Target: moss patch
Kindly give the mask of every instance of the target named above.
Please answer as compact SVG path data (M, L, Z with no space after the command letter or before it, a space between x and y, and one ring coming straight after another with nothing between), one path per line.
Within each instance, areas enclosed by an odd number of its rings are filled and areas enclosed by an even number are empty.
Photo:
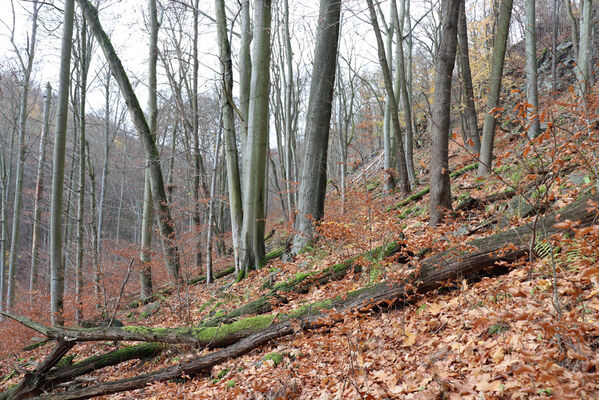
M278 366L283 360L283 356L279 353L274 352L266 354L263 358L263 362L264 360L265 362L271 360L274 364L274 366Z

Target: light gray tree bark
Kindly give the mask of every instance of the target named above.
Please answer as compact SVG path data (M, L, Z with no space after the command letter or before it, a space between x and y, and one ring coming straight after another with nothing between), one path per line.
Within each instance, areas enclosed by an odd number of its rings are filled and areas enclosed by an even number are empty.
M140 260L142 264L140 271L140 299L145 299L152 295L151 248L153 219L154 215L153 210L152 192L149 171L146 165L144 184L144 198L142 216ZM148 68L148 86L149 90L148 103L148 121L150 133L155 144L156 139L157 119L157 76L156 69L157 65L158 49L157 44L159 27L156 0L148 0L149 32L150 30ZM146 164L149 165L149 161L146 157Z
M54 145L51 209L50 238L51 284L51 319L53 325L63 325L64 271L62 245L62 213L65 153L70 75L70 68L74 11L74 0L65 0L59 81L58 100Z
M192 215L193 223L193 235L196 237L194 247L194 264L196 268L200 268L202 255L201 236L201 218L201 200L200 187L201 179L204 178L204 171L202 157L200 150L199 125L198 84L199 74L199 66L200 62L198 54L198 38L199 10L199 0L194 0L193 15L192 65L192 87L191 94L192 116L192 162L193 166L192 189L193 211Z
M264 241L264 204L266 155L268 144L269 100L270 76L270 44L271 0L257 0L255 5L253 23L254 21L251 81L251 98L248 114L248 131L244 158L243 209L243 220L240 241L240 264L246 275L249 269L258 268L263 265L265 256Z
M495 116L491 113L499 104L500 91L509 29L510 25L513 2L513 0L501 0L492 54L491 69L489 80L489 91L486 104L481 145L481 149L480 160L478 170L478 175L483 176L491 172L496 122Z
M28 101L30 86L30 81L37 42L37 32L38 14L39 8L37 0L32 1L32 16L31 35L28 39L28 46L25 59L19 54L18 49L15 44L15 50L20 63L21 69L23 74L21 83L22 87L19 110L18 147L18 156L15 183L11 237L11 244L9 256L7 291L7 310L11 311L16 299L16 283L17 263L19 248L21 217L22 193L26 151L26 137L28 106Z
M34 216L33 221L32 236L30 278L30 301L33 302L33 292L37 286L38 276L39 254L40 231L42 212L41 202L43 198L44 186L44 166L46 158L46 150L47 138L50 127L50 106L52 94L52 87L48 81L45 87L42 129L39 146L39 153L36 184L34 206Z
M218 171L219 157L221 142L221 133L223 120L221 116L217 134L215 148L213 168L211 179L209 204L208 215L208 224L206 244L206 283L210 285L213 281L213 271L212 248L212 235L213 229L211 229L214 221L214 199L216 192L216 186Z
M176 243L174 224L165 190L160 158L152 133L124 68L98 18L97 9L87 0L77 0L94 36L102 49L121 91L135 127L141 139L150 173L151 188L155 211L158 217L163 252L166 266L171 283L177 283L179 279L180 258Z
M460 3L465 0L446 0L444 4L444 14L441 31L441 40L435 66L435 89L433 105L431 137L432 135L430 182L430 225L435 226L441 222L447 210L451 210L451 194L448 157L448 147L451 107L451 90L452 76L456 58L458 19Z
M591 35L592 23L592 0L581 0L580 34L579 48L578 51L576 69L576 75L578 83L578 93L584 100L586 105L586 96L588 95L590 74L590 65L592 57Z
M400 181L400 190L403 196L409 194L409 181L405 156L403 139L401 133L396 97L394 92L392 80L389 71L389 64L385 53L383 40L380 31L376 12L372 0L367 0L368 7L370 12L370 19L376 36L379 61L383 74L385 88L387 95L387 99L390 103L391 109L397 111L391 113L391 120L397 147L398 170Z
M252 39L252 30L250 14L250 0L241 0L241 38L239 60L240 111L242 120L240 132L242 149L246 148L246 140L248 132L248 121L250 98L252 65L250 47Z
M299 252L312 240L316 223L324 217L324 203L326 195L327 161L331 115L335 81L340 24L341 4L340 0L321 0L320 7L313 67L304 144L305 148L300 179L298 210L295 227L297 232L294 238L293 245L294 252Z
M461 104L463 116L465 132L464 133L466 149L474 155L480 154L480 138L478 128L478 122L474 100L474 95L469 55L467 25L467 21L465 11L465 2L461 1L460 6L458 25L458 45L459 53L458 60L460 77L463 85L463 98L464 104Z
M526 57L526 77L527 101L532 107L527 109L527 121L529 125L528 132L528 138L532 139L538 136L540 132L538 102L538 76L536 54L536 42L537 38L536 31L536 11L535 0L527 0L526 5L526 26L525 35Z
M227 177L229 197L229 204L233 246L236 270L238 273L240 268L239 259L239 240L243 218L241 191L235 122L233 96L233 74L230 43L227 32L226 18L224 0L215 0L217 27L217 33L219 44L219 50L221 66L221 80L222 84L221 97L222 121L224 134Z

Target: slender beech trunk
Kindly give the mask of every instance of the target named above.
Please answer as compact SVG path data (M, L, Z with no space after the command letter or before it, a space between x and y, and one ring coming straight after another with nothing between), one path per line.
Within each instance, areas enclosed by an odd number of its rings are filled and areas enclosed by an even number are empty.
M98 247L96 251L99 255L101 254L104 213L104 205L106 196L108 173L108 165L110 150L110 90L111 76L109 68L107 68L105 78L105 104L104 149L104 156L102 170L100 193L97 216L98 232Z
M99 239L97 221L95 218L91 218L92 244L92 252L94 271L94 290L97 302L96 307L99 309L105 301L104 284L102 277L102 267L100 264L99 253L97 252ZM89 144L85 142L86 149L87 169L90 180L90 214L93 215L97 208L96 181L95 169L91 159L89 148Z
M153 212L152 191L148 167L146 166L144 185L144 198L142 216L140 260L142 264L140 271L140 298L143 300L152 295L152 290L151 251ZM158 51L157 44L159 27L157 13L156 0L148 0L148 7L150 26L150 37L148 71L149 90L148 105L148 119L150 134L154 143L156 142L157 117L157 76L156 71ZM149 164L149 160L145 159L148 166ZM192 98L192 105L194 101Z
M406 128L405 145L404 154L409 182L412 189L418 184L415 173L413 157L413 149L414 145L412 119L412 112L411 101L407 90L406 65L403 46L404 42L403 34L405 18L405 4L407 0L401 0L400 15L397 14L396 0L392 0L392 4L394 11L393 15L397 29L396 63L397 67L396 78L396 89L395 96L399 98Z
M500 7L492 53L491 70L489 80L489 91L486 104L485 113L481 143L481 152L478 170L478 175L483 176L491 172L496 123L495 116L491 113L499 104L500 91L509 29L513 4L513 0L501 0Z
M338 45L339 39L341 2L337 0L321 0L311 83L306 125L304 159L303 159L299 193L298 212L295 225L297 232L294 238L293 248L294 252L298 252L313 239L315 227L313 222L321 220L324 216L324 204L326 193L326 178L328 146L333 96L335 81Z
M465 12L465 1L461 1L460 6L458 25L459 72L463 87L463 103L464 136L466 140L464 144L468 152L476 155L480 153L480 138L478 128L478 123L475 106L469 55L467 26L467 22Z
M536 42L537 38L536 31L536 19L535 10L536 12L535 0L527 0L526 5L526 27L525 31L526 61L526 77L527 101L532 107L527 109L527 117L529 125L528 132L528 138L532 139L538 136L540 132L538 102L538 79L536 53Z
M589 91L590 68L592 48L591 44L592 14L592 0L581 0L580 34L580 39L579 43L576 67L576 75L578 83L578 93L583 99L585 106L586 104L586 97Z
M86 116L86 102L87 82L89 66L91 56L87 34L87 26L84 18L82 21L80 32L80 46L79 51L80 73L80 86L79 121L80 136L79 147L79 171L78 194L77 235L76 267L75 276L75 319L78 323L83 318L81 294L83 282L84 242L85 191L85 172Z
M121 222L123 203L125 182L126 172L126 161L128 142L129 141L125 140L123 152L122 167L121 181L121 185L119 195L119 204L117 216L117 222L115 242L119 244L120 234ZM170 204L170 198L169 201Z
M572 5L570 0L564 0L566 7L567 14L571 24L571 39L573 47L572 46L575 56L575 58L578 62L579 54L579 34L580 36L579 28L579 24L578 20L574 14L572 9Z
M368 7L370 11L370 15L371 23L375 32L377 43L379 63L383 72L384 83L387 94L387 98L390 103L391 109L397 111L391 113L391 120L397 147L397 154L400 183L400 190L403 196L409 194L409 180L407 171L406 158L401 156L404 152L404 145L399 122L397 102L393 88L393 83L389 71L389 64L385 53L383 41L381 36L375 9L372 0L367 0Z
M50 234L51 274L51 317L53 325L62 325L63 317L64 270L62 248L62 216L65 150L67 125L71 54L74 11L74 0L65 0L64 7L63 36L62 36L58 99L54 146L51 212Z
M214 218L214 199L216 192L216 184L218 171L219 157L221 142L221 133L223 121L221 116L217 133L213 169L211 180L208 216L208 224L206 244L206 283L209 284L213 282L212 241L212 235L213 229L212 229Z
M255 5L254 16L253 59L251 75L251 98L248 115L248 130L244 161L243 208L243 220L240 241L240 264L245 274L251 269L261 267L265 260L264 237L264 198L266 155L268 143L269 100L270 76L270 46L271 0L257 0Z
M231 54L231 49L227 32L226 18L224 0L215 0L217 27L217 32L220 52L222 88L221 104L222 114L222 126L224 133L226 165L229 197L229 201L233 247L235 260L236 271L239 272L240 268L239 259L239 240L243 218L241 190L238 155L237 151L234 113L233 104L233 72Z
M447 210L451 210L451 195L448 156L448 146L450 122L451 87L453 70L455 63L457 43L457 31L460 2L465 0L446 0L441 35L441 41L435 65L435 80L434 84L435 90L433 103L432 126L432 139L431 158L430 225L434 226L441 222Z
M385 192L389 192L396 187L395 177L392 172L395 156L393 149L393 137L391 127L391 116L392 110L388 95L386 93L383 121L383 136L384 158L384 168L386 172L384 188ZM386 37L387 41L386 46L386 53L390 62L389 65L389 73L392 78L392 71L391 66L393 58L393 34L395 30L394 24L390 23L386 30Z
M45 88L42 128L39 147L39 154L34 205L34 213L32 233L31 265L30 272L30 302L33 303L33 292L37 286L38 276L40 230L40 226L42 211L41 202L43 198L44 184L44 167L46 155L46 150L47 138L50 127L50 123L49 118L52 93L52 87L48 81Z
M191 101L192 109L192 154L193 172L192 187L193 209L193 230L196 237L194 260L194 264L196 268L200 268L202 255L201 252L201 211L200 180L204 172L201 166L202 161L200 152L199 129L198 86L198 73L199 69L198 46L198 30L199 0L195 0L193 11L193 33L192 56L192 97Z
M241 0L241 39L239 61L240 109L242 120L240 126L241 148L246 150L246 141L248 133L250 95L252 66L250 48L252 37L252 32L250 14L250 0Z
M283 29L285 52L285 74L286 78L285 85L285 174L285 182L287 197L287 208L290 222L294 224L295 216L295 200L293 193L295 190L292 184L292 177L293 147L295 132L293 124L294 115L292 106L294 99L293 51L292 50L289 17L289 0L284 0L283 5Z
M88 23L108 62L126 103L134 125L141 139L149 167L151 187L155 210L158 218L164 257L171 283L177 283L179 279L179 269L180 263L179 254L176 244L175 231L165 190L160 158L154 138L125 70L98 18L97 9L87 0L77 0Z
M32 18L31 36L28 38L29 44L27 51L27 58L25 62L20 58L21 62L23 76L21 97L20 101L19 114L18 155L15 184L11 238L11 244L9 257L7 291L7 310L11 311L16 299L16 280L20 233L21 217L22 193L26 151L26 135L28 107L28 101L30 85L30 81L35 53L38 13L38 0L33 0L32 5L33 9ZM5 257L2 253L0 256Z

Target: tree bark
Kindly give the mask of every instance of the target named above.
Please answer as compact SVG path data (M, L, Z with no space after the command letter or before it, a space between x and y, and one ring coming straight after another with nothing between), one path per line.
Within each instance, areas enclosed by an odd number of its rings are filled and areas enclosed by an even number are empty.
M61 49L61 62L59 80L58 102L54 143L54 147L51 210L50 239L51 283L51 317L53 325L62 325L63 319L64 271L62 241L62 212L66 135L67 126L71 52L74 14L74 0L65 0L64 10L63 31Z
M18 155L15 183L11 237L11 243L9 256L7 290L7 299L6 309L11 310L14 306L16 298L16 286L17 262L19 250L19 246L21 219L21 212L23 185L26 151L26 127L28 111L28 105L30 85L30 81L35 53L37 37L37 26L39 6L37 0L34 0L32 4L33 9L32 16L31 37L28 37L29 45L27 51L27 58L25 63L19 55L21 63L23 78L21 83L23 88L21 94L19 112ZM2 253L0 256L5 257Z
M227 178L229 197L229 205L235 265L238 273L240 269L239 258L239 242L243 220L242 201L239 165L235 127L235 119L233 105L233 73L230 42L228 38L224 0L215 0L217 27L217 33L219 44L219 50L221 66L222 84L222 94L221 99L222 119L224 135Z
M399 169L400 185L401 194L405 196L409 193L409 180L407 170L403 139L402 138L398 114L398 109L392 81L389 71L389 64L386 56L375 9L372 0L367 0L368 7L370 11L370 17L377 41L378 55L379 62L382 69L387 98L390 103L391 111L391 120L397 147L398 148L397 155Z
M478 170L478 175L483 176L491 172L495 132L496 122L494 114L499 104L499 100L506 48L513 4L513 0L502 0L500 3L500 8L492 54L491 69L489 80L489 91L486 104L481 145L481 149L480 160Z
M478 120L474 100L474 95L471 72L468 43L467 22L465 11L465 1L461 1L458 20L458 35L459 63L460 75L462 82L464 91L463 96L464 100L463 109L466 141L464 144L467 150L475 156L480 153L480 138L478 128Z
M540 134L538 99L538 76L536 54L536 42L537 38L536 29L536 11L535 0L527 0L526 5L526 26L525 35L526 57L526 77L527 101L532 108L527 108L527 123L529 124L528 133L528 138L533 139Z
M164 256L170 279L174 283L179 280L179 270L180 266L179 253L176 245L174 223L171 216L168 201L165 190L159 153L151 131L125 70L99 20L97 11L89 0L77 0L94 36L102 49L122 93L130 113L134 125L141 139L148 163L153 201L156 213L158 217Z
M304 144L305 148L300 180L298 212L295 224L297 233L294 238L293 248L294 252L299 252L313 237L315 228L314 223L320 221L324 216L324 203L326 195L326 182L328 147L337 58L341 3L339 0L321 0L311 84Z
M458 18L460 3L465 0L445 0L445 14L443 20L440 46L435 65L435 88L433 108L431 134L432 138L431 163L430 225L434 226L442 222L446 212L452 209L451 198L450 175L448 157L448 148L451 105L451 84L456 55Z
M52 87L48 81L44 96L44 103L42 127L42 133L40 139L38 164L34 206L34 214L32 234L31 266L30 275L30 283L29 288L31 297L37 285L38 276L40 229L40 225L42 213L41 205L44 189L44 167L46 156L46 150L47 138L50 127L50 123L49 118L52 93ZM34 298L30 297L32 303Z
M263 265L265 252L264 245L264 206L266 155L268 144L270 57L271 0L258 0L255 6L254 17L253 60L251 76L251 98L248 114L248 130L244 161L243 212L243 218L240 242L240 265L246 275L249 269L259 268Z

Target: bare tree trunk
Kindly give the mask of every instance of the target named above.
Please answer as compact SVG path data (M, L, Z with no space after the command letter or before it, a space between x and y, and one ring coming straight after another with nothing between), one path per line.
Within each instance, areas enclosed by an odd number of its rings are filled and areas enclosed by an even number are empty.
M199 0L195 0L193 11L193 33L192 56L192 97L191 101L192 109L192 155L193 171L192 186L193 208L193 233L196 237L194 259L194 264L196 268L200 268L202 255L201 252L201 227L200 180L203 174L203 168L201 168L202 161L200 152L199 131L198 92L198 74L199 68L198 47L198 28Z
M142 265L140 272L140 299L143 300L152 295L152 273L150 264L151 260L151 246L153 217L154 217L151 185L149 172L146 166L144 185L144 196L142 220L141 235L141 247L140 258ZM156 140L157 118L157 79L156 70L158 51L157 45L159 25L158 24L156 0L148 0L148 9L150 25L150 37L148 71L149 88L148 109L148 118L150 134L154 143ZM146 160L148 166L150 160ZM192 105L194 101L192 98Z
M328 146L333 95L334 90L340 25L340 18L341 2L337 0L321 0L315 52L306 125L304 159L303 159L299 193L298 212L295 225L297 232L294 238L293 248L294 252L298 252L313 239L315 227L313 222L321 220L324 216L324 204L326 193L326 179Z
M240 125L241 149L246 149L246 143L248 132L250 95L252 66L250 48L252 37L250 13L250 0L241 0L241 39L239 61L240 108L242 120Z
M86 134L86 98L88 73L91 56L91 51L87 35L87 26L84 18L81 24L79 42L80 84L79 123L80 134L79 149L79 171L78 194L77 236L77 241L75 283L75 319L78 323L83 317L81 303L81 292L83 284L84 240L85 192L85 156Z
M251 77L251 100L249 105L248 124L248 130L244 161L243 212L243 221L240 242L240 264L245 274L251 269L261 267L265 260L264 238L264 198L266 155L268 143L268 129L270 73L270 35L271 13L271 0L257 0L254 13L253 59Z
M392 114L391 104L388 93L386 95L383 122L383 136L384 158L385 180L384 189L386 193L396 188L395 177L392 172L396 154L394 154L393 147L393 138L391 130L391 112ZM391 22L386 29L387 42L386 45L386 53L389 61L389 73L392 77L392 71L391 66L393 58L393 35L395 27Z
M495 116L490 112L499 105L499 101L503 69L504 65L506 48L513 4L513 0L502 0L500 3L500 9L497 23L497 27L493 46L491 71L489 79L489 91L487 99L481 144L481 152L478 170L478 175L483 176L491 172L496 122Z
M446 0L441 33L441 41L437 58L435 64L435 88L432 119L432 137L430 183L430 225L435 226L442 221L446 211L451 209L451 194L448 158L448 147L450 120L451 88L452 76L455 63L457 42L457 29L460 3L465 0Z
M14 305L16 297L16 279L17 261L19 248L23 178L24 174L26 150L26 128L28 109L27 111L31 75L35 53L38 13L39 8L37 0L33 0L32 7L33 7L32 18L31 37L28 38L29 44L27 51L27 58L25 61L18 55L21 65L23 75L19 114L18 155L15 185L11 239L11 244L9 257L7 291L7 305L6 309L10 311ZM5 257L2 253L0 256Z
M579 25L578 21L573 12L571 2L570 0L565 0L566 9L571 25L571 39L576 60L578 61L579 55Z
M44 96L44 103L42 127L42 133L40 139L38 164L34 206L34 214L32 234L31 266L30 277L30 302L33 303L33 292L37 285L38 276L40 229L40 223L42 214L41 203L43 197L44 185L44 167L46 155L46 150L47 138L50 127L50 123L49 118L52 93L52 87L48 81Z
M219 41L221 66L222 84L221 106L222 110L222 127L224 131L226 164L229 198L229 203L233 246L236 270L239 274L240 267L239 260L239 241L243 219L241 188L237 147L236 141L235 123L233 105L233 73L231 55L231 49L227 33L226 18L224 0L215 0L218 41ZM212 202L212 193L210 202Z
M56 123L54 147L52 191L50 236L51 242L50 246L51 260L51 317L53 325L62 325L63 319L64 268L62 255L62 212L66 133L67 127L70 68L72 40L74 11L74 0L65 0L60 72L59 79L58 104Z
M540 132L538 102L538 84L536 52L536 39L537 41L536 29L535 0L527 0L526 5L526 28L525 32L526 58L526 77L527 101L533 108L527 108L527 117L529 125L528 132L528 138L532 139L538 136Z
M465 130L464 135L466 139L464 145L468 151L475 155L480 154L480 138L478 128L478 122L474 100L474 96L470 64L468 44L467 22L465 12L465 1L461 1L460 6L458 25L458 33L459 63L460 75L464 89L463 96L464 103L463 108Z
M396 110L390 114L397 146L397 154L400 183L400 189L403 196L409 194L409 184L404 147L397 110L398 110L397 103L389 70L389 64L384 50L384 46L380 32L375 9L372 0L366 0L370 11L371 23L375 32L377 43L379 63L383 71L383 75L388 101L390 102L391 110Z
M96 252L101 256L102 250L102 237L104 214L104 206L106 195L106 188L108 180L108 165L110 149L110 89L111 77L110 70L107 66L106 70L105 81L105 109L104 156L101 181L100 196L97 215L98 225L98 240Z
M121 62L117 55L98 18L97 9L87 0L77 0L94 36L101 47L124 97L134 125L141 139L149 167L151 187L155 210L158 216L162 245L165 261L171 282L176 284L179 279L179 271L180 263L179 254L176 244L175 231L165 190L160 158L153 135Z
M292 224L295 219L295 198L293 194L294 188L291 182L293 174L292 170L293 154L294 149L292 147L294 143L295 130L293 124L294 114L292 105L294 98L294 93L293 86L294 81L293 70L293 53L291 43L291 39L289 23L289 0L284 0L283 6L284 26L283 30L284 36L286 70L285 103L285 166L286 177L285 181L287 196L287 208L289 216L289 220Z
M209 284L213 282L212 240L212 234L213 230L212 227L214 219L214 200L216 189L216 184L218 171L219 157L221 142L222 118L221 116L217 134L213 167L210 190L210 194L208 216L208 224L206 244L207 247L206 252L206 283Z
M579 46L577 55L576 74L579 89L578 92L579 96L582 97L586 106L586 97L589 91L590 68L592 48L591 44L592 14L592 0L581 0L580 36Z

